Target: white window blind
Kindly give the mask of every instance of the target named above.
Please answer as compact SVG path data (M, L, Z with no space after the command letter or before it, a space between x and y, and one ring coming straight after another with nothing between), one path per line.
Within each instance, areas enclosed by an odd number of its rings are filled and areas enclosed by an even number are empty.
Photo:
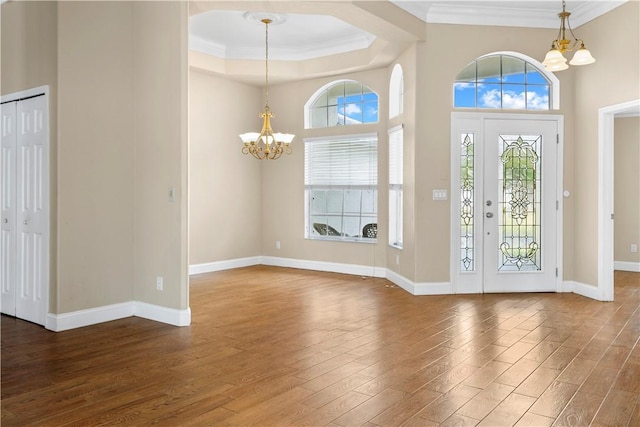
M305 139L305 186L321 186L325 187L338 186L377 186L377 134L368 134L359 136L310 139Z

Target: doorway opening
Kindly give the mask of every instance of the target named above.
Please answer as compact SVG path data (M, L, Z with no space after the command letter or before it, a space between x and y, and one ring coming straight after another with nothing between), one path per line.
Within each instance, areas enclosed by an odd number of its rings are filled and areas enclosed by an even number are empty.
M613 301L614 297L614 181L614 124L616 116L631 115L640 115L640 99L601 108L599 111L598 164L598 287L601 301Z

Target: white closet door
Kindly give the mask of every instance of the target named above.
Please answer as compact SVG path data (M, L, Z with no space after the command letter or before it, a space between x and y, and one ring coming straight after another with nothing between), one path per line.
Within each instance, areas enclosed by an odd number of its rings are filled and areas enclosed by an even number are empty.
M46 324L49 278L49 185L48 120L47 95L28 95L23 98L2 104L1 113L1 131L2 141L0 184L1 193L2 223L0 249L0 278L1 312L42 325Z
M17 263L16 250L16 238L17 232L16 223L17 219L16 214L16 161L17 141L16 122L17 102L9 102L1 105L1 176L1 214L0 273L0 303L2 313L15 316L16 301L16 267Z
M48 284L48 190L48 157L47 152L48 130L48 121L45 97L39 96L20 101L17 106L17 123L18 127L17 148L17 218L18 222L17 255L17 270L16 317L41 324L45 323L46 308L46 288Z

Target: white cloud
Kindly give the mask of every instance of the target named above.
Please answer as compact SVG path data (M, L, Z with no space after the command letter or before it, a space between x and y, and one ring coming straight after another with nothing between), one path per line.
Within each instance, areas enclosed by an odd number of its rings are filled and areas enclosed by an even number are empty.
M474 88L474 83L470 82L455 82L454 85L454 89L457 90L461 90L465 89Z
M505 91L502 95L502 107L500 100L500 90L496 89L492 89L482 94L480 107L491 108L514 109L527 109L527 99L529 104L529 109L548 109L549 100L547 95L542 96L535 92L527 92L525 97L525 92Z
M348 115L355 114L359 114L362 112L361 107L357 104L347 104L344 109L344 113Z
M500 99L500 91L497 89L492 89L482 94L481 101L479 107L492 108L501 108Z

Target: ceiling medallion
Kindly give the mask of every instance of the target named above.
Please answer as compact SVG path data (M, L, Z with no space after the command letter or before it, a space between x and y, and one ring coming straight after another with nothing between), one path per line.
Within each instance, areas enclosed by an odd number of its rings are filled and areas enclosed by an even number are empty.
M264 12L244 12L243 16L245 20L257 23L263 25L264 20L270 20L269 25L273 26L281 24L287 21L287 14L274 13Z

